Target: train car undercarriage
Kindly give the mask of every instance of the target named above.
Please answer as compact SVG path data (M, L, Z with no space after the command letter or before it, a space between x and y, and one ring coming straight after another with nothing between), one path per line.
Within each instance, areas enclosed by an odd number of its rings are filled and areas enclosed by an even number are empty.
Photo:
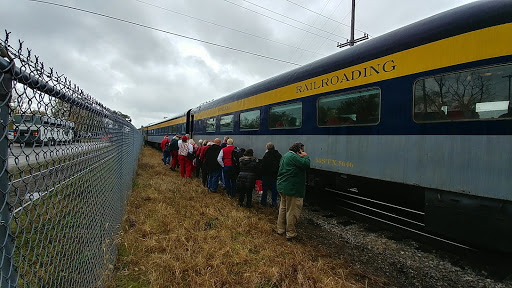
M512 253L512 205L510 201L499 200L440 190L361 177L313 169L309 169L307 186L308 190L305 201L309 204L343 214L347 212L359 214L389 224L448 241L473 248L490 251Z

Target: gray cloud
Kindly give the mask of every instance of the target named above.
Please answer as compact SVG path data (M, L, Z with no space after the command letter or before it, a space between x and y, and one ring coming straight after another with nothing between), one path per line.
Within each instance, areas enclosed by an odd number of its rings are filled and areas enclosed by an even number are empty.
M60 74L64 74L87 93L111 109L120 111L131 116L136 127L181 114L205 101L216 99L255 83L292 69L296 66L250 55L190 40L174 35L78 11L30 1L6 0L5 8L0 11L1 27L11 32L10 45L18 48L18 39L45 63L45 67L52 67ZM342 36L338 37L271 13L240 0L229 0L235 3L303 29L297 29L246 10L222 0L183 0L179 1L145 0L143 1L208 21L259 36L255 37L186 17L133 0L120 1L100 0L77 1L52 0L56 3L88 10L163 30L291 62L306 64L322 57L339 51L335 42L304 32L305 30L342 42L350 35L347 27L326 19L296 6L287 1L264 0L252 2L305 23ZM449 0L413 1L386 0L382 1L357 1L356 28L376 36L437 13L472 1L468 0ZM346 24L350 24L350 1L317 1L295 0L295 2ZM363 35L357 31L356 37Z

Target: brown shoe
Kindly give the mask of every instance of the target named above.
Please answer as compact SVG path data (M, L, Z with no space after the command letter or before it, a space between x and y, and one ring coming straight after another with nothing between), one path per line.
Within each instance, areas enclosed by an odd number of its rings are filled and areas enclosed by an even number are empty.
M285 236L286 233L284 232L280 233L276 231L278 230L273 230L273 232L279 236Z

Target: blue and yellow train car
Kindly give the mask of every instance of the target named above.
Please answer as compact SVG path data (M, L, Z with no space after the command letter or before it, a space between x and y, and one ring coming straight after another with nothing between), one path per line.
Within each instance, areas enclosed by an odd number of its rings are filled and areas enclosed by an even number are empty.
M263 157L266 142L272 142L283 154L294 141L303 142L312 161L308 183L315 188L307 196L329 203L329 192L352 186L363 195L421 211L425 228L434 233L482 247L512 252L512 94L512 0L501 1L478 1L444 12L261 82L191 110L184 117L188 122L187 129L196 139L233 138L236 146L253 149L257 157Z
M169 135L171 139L176 134L184 135L187 131L187 114L183 114L181 115L175 116L157 123L152 124L141 128L143 134L145 138L145 142L150 145L154 146L156 148L160 149L160 144L163 139L165 135Z

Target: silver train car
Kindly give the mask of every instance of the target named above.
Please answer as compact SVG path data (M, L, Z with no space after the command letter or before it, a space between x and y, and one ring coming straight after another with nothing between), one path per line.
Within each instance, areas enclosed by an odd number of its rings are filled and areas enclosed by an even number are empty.
M478 1L430 17L238 91L224 97L188 111L181 117L184 129L196 139L233 138L236 146L253 149L257 157L263 157L266 142L272 142L283 154L294 141L303 142L312 161L307 183L312 187L307 196L311 201L328 206L332 201L332 192L352 187L359 193L371 198L421 211L424 225L428 231L475 246L500 251L512 252L512 93L512 46L509 39L512 34L512 1ZM164 123L146 127L155 140L162 141Z

